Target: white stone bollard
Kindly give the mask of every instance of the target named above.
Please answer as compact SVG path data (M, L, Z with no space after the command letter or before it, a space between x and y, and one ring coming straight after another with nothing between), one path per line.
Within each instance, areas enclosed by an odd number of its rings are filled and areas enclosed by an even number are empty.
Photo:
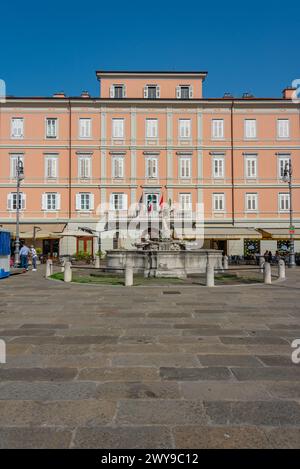
M72 280L72 273L71 262L67 261L65 262L64 273L64 282L71 282Z
M100 256L98 255L96 255L95 262L95 268L99 269L100 267Z
M271 274L271 266L269 262L265 262L264 265L264 283L266 284L270 284L272 283Z
M226 255L224 255L223 260L223 266L224 270L227 270L228 268L228 256Z
M63 259L61 265L61 272L64 272L65 268L65 263L66 263L65 259Z
M214 287L214 265L209 262L207 262L206 271L206 286L209 287Z
M280 259L278 263L278 273L279 279L284 279L286 278L285 269L285 263L283 259Z
M263 273L264 269L265 260L263 256L261 256L260 255L259 260L260 271Z
M53 261L50 259L49 258L46 262L46 278L51 276L53 272Z
M132 286L133 284L133 266L132 259L131 259L127 257L126 259L125 272L125 286Z

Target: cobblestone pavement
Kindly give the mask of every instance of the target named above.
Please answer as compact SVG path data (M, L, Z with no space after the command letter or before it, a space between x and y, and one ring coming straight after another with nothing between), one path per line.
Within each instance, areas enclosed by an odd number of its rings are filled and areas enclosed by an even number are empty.
M31 448L214 448L239 448L300 447L300 366L291 362L291 342L300 337L300 269L288 271L289 281L265 285L206 288L197 286L141 287L128 288L69 284L45 280L40 273L31 272L0 281L0 337L7 343L7 363L0 365L0 448L22 447Z

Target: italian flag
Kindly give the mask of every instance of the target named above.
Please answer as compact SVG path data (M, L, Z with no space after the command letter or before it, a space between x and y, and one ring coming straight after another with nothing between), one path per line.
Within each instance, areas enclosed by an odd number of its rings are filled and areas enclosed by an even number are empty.
M162 210L164 202L163 193L160 197L159 204L160 210Z
M153 197L154 196L150 195L147 200L147 209L148 213L152 212L153 210Z

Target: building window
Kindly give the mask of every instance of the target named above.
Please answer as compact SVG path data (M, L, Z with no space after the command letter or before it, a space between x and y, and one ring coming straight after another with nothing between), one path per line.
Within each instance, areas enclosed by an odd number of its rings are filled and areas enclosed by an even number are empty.
M179 159L179 177L182 178L191 178L191 158L187 157L182 157L180 158Z
M156 119L146 119L146 138L158 138L158 120Z
M256 120L254 119L245 119L244 124L244 138L247 139L252 139L256 138L257 134L257 129Z
M118 139L123 139L124 137L124 119L123 119L115 118L117 119L112 119L112 137Z
M178 85L176 89L176 95L177 99L191 99L193 96L193 90L191 85Z
M225 194L223 193L217 193L213 194L213 210L216 211L224 211L225 209Z
M60 209L60 194L56 193L46 193L42 194L42 210L51 211L56 211Z
M56 156L48 156L48 154L45 158L45 178L48 179L55 179L57 178L58 168L58 161Z
M58 125L57 118L47 118L46 121L46 138L57 138L57 131Z
M146 158L146 177L149 178L157 178L158 176L158 159L155 157L150 157Z
M213 177L216 178L224 178L224 158L221 156L215 156L213 159Z
M121 84L115 84L110 87L110 98L119 99L125 98L125 85Z
M7 206L8 210L12 210L13 211L17 210L17 193L15 192L8 194L7 202ZM26 205L26 195L23 193L19 193L19 208L20 210L24 210Z
M191 137L191 120L189 119L179 119L179 138L185 139Z
M113 178L123 178L124 176L124 158L119 156L114 156L112 159L112 172Z
M91 178L91 156L89 155L79 155L78 158L78 177L81 179L87 179Z
M146 204L147 212L151 213L152 212L158 212L159 202L158 198L160 196L156 193L147 193L145 199L146 197Z
M290 135L290 126L289 119L277 119L277 138L284 139L289 139Z
M110 205L111 209L116 211L123 210L127 210L127 194L121 193L114 193L110 195Z
M160 98L160 87L157 85L146 85L144 89L144 98L149 99L155 99Z
M24 136L24 119L22 118L12 118L11 121L11 138L20 139L22 139Z
M278 163L278 176L281 180L283 178L286 167L288 167L290 159L290 155L285 155L287 156L279 156Z
M257 158L254 156L246 156L245 159L245 172L246 178L256 178L257 176Z
M85 138L91 138L91 119L89 118L80 118L79 121L79 137L84 139Z
M94 209L94 195L90 193L78 193L80 194L76 194L76 210L85 211L89 211Z
M23 154L15 154L10 156L10 178L15 179L17 178L17 170L18 160L22 162L24 165L24 161Z
M290 210L290 197L289 193L280 193L279 196L279 211L282 212L286 212Z
M246 211L257 211L258 207L258 195L255 193L247 193L246 196Z
M224 120L222 119L212 119L212 124L211 122L212 127L211 130L211 134L213 139L223 139L224 137Z
M189 193L180 193L179 196L180 210L184 212L185 211L191 211L192 205L191 198L191 194Z

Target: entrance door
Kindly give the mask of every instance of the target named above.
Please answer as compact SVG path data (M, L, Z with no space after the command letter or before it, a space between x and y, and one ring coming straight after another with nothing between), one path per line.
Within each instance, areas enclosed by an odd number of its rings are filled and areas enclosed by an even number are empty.
M92 256L93 254L93 237L78 237L77 240L77 254L79 253L83 253L88 254Z
M53 259L53 258L57 258L59 255L59 239L44 239L43 242L43 256Z

